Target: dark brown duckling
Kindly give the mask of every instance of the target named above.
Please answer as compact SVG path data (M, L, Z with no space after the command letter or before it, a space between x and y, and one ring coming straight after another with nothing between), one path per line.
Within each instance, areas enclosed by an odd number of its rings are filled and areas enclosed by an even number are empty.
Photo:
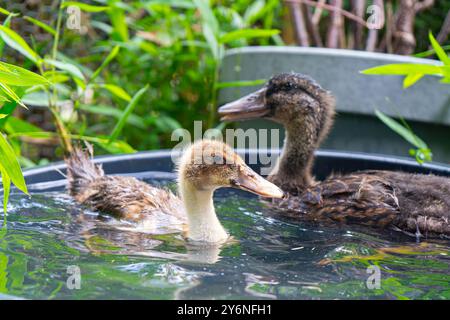
M222 120L243 120L261 117L280 123L286 128L286 137L282 151L277 164L267 179L276 184L290 195L286 199L273 201L273 206L281 209L282 213L293 218L364 225L383 228L388 227L399 228L405 232L433 236L450 235L450 178L440 176L386 171L360 171L346 175L333 175L318 183L312 175L312 167L314 159L314 152L328 132L332 124L335 111L335 100L331 93L325 90L310 77L295 73L286 73L275 76L261 89L236 101L223 106L218 110Z

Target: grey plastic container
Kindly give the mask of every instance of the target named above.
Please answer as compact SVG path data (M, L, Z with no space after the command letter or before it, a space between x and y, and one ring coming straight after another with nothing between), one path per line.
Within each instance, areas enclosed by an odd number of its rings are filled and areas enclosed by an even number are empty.
M403 90L401 76L376 76L362 75L360 71L371 67L393 63L415 63L440 64L439 61L386 54L347 50L316 48L288 47L246 47L227 51L220 71L220 81L229 81L267 79L277 73L294 71L309 75L334 94L337 100L337 114L335 124L328 138L322 146L328 149L365 152L406 156L411 146L379 121L373 113L377 109L391 116L402 116L419 136L424 139L433 151L434 159L441 162L450 162L450 85L439 82L439 78L426 76L412 87ZM224 104L257 89L258 87L223 88L219 95L219 103ZM279 128L276 124L263 120L238 123L240 128Z

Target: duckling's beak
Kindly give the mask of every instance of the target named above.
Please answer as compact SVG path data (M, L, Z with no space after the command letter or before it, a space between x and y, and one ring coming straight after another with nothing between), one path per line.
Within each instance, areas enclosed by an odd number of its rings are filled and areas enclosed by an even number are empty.
M270 112L270 108L266 105L265 100L266 87L259 90L241 98L237 100L224 105L219 108L218 111L222 121L245 120L262 117L266 115Z
M238 178L231 183L233 187L248 191L254 193L263 197L278 198L283 198L284 194L282 190L256 173L250 168L247 166L241 166L240 169Z

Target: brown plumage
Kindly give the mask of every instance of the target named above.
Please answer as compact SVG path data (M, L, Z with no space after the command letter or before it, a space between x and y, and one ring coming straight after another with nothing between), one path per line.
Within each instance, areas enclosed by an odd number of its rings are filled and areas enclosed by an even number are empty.
M182 200L168 190L154 187L133 177L117 176L105 175L101 165L95 164L92 160L93 153L92 146L88 145L87 151L84 151L79 148L75 148L71 154L66 160L67 168L68 190L70 195L78 202L88 206L94 210L113 215L113 216L136 222L140 221L156 213L166 213L172 215L182 221L186 220L181 201Z
M282 124L286 130L286 137L283 149L277 164L268 179L290 194L287 198L273 201L273 206L291 218L363 225L382 228L387 227L399 228L404 231L431 236L440 235L450 235L450 179L441 176L384 171L361 171L346 175L333 175L318 183L312 175L312 166L314 158L314 152L328 132L332 124L335 111L335 101L331 93L323 89L312 79L304 75L293 73L288 73L274 76L263 89L220 108L219 112L222 116L222 120L241 120L259 117L263 117Z
M175 231L186 231L186 235L189 240L214 243L219 243L227 240L228 235L217 218L213 203L213 194L216 189L223 187L234 187L268 197L283 197L283 192L273 184L267 181L252 171L238 155L229 147L221 142L209 140L201 140L186 148L180 160L178 171L178 179L179 197L167 190L154 187L133 177L111 176L105 175L100 165L94 164L91 159L93 152L92 147L88 145L88 151L84 152L79 148L74 148L70 156L66 158L68 185L69 192L78 203L86 205L94 210L136 223L143 231L160 233L161 229Z

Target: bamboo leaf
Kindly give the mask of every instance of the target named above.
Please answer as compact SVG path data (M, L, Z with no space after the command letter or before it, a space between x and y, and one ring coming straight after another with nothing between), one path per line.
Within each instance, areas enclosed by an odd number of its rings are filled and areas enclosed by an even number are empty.
M247 39L265 37L270 37L279 34L279 30L272 29L268 30L262 29L239 29L241 30L237 30L229 32L223 35L220 39L220 43L228 43L236 40L243 39Z
M90 81L93 81L110 62L115 58L118 53L120 49L120 46L115 46L111 51L103 62L100 66L93 74L90 79Z
M122 116L116 125L112 132L110 137L109 142L110 143L117 139L118 136L122 130L129 116L133 111L140 99L148 89L149 85L146 85L146 86L140 89L133 97L127 106Z
M84 76L79 68L73 64L56 60L50 59L45 59L44 61L48 64L52 65L61 70L65 71L71 75L71 76L84 82L85 80Z
M4 166L0 165L0 173L2 177L3 193L3 211L6 216L7 212L7 205L9 200L10 188L11 184L11 180L6 171L3 167ZM0 134L1 136L1 132Z
M435 52L434 48L426 51L414 54L414 57L423 58L430 56L436 53ZM442 49L445 51L450 50L450 45L445 45L447 46L442 46Z
M97 144L106 150L112 153L132 153L137 152L131 146L124 141L118 140L111 142L110 143L108 138L87 136L81 135L69 135L70 139L81 140L91 142ZM58 134L54 132L44 132L18 132L8 135L12 138L19 137L24 137L43 138L41 139L50 138L57 138Z
M47 79L35 73L14 65L5 63L0 61L0 82L10 85L17 86L47 85L51 83Z
M391 64L379 66L371 68L361 71L362 74L375 75L404 75L415 74L419 73L427 75L439 75L444 73L444 67L432 65L422 64L410 64L406 63L404 64Z
M220 57L220 50L218 41L212 29L209 24L205 23L202 24L203 35L207 42L212 54L215 59L219 59Z
M18 16L21 14L17 13L13 13L1 7L0 8L0 13L8 16Z
M62 8L66 8L71 6L75 6L79 7L82 11L93 13L106 11L111 9L110 7L106 6L97 6L79 2L71 1L67 1L69 2L63 2L61 6Z
M424 77L424 74L417 73L415 74L410 74L405 77L403 83L403 88L407 88L411 86Z
M259 85L263 84L268 80L264 79L256 79L258 80L238 81L224 82L220 82L215 84L215 88L218 89L234 87L256 86Z
M444 50L437 41L434 37L430 30L429 34L429 38L430 42L438 57L445 65L450 65L450 59Z
M111 23L113 27L113 31L112 35L113 39L118 40L122 42L128 42L129 38L128 26L126 22L126 18L125 11L117 5L120 2L113 2L114 6L113 10L108 11L108 15L110 19Z
M123 111L119 109L104 105L87 105L81 104L78 109L87 112L101 115L110 116L119 119L123 116ZM147 126L143 118L133 113L128 116L127 123L128 123L134 126L146 130Z
M116 96L128 102L132 99L131 98L128 93L118 86L113 84L99 84L98 86L107 90Z
M40 59L39 55L35 52L29 46L21 36L14 31L7 27L0 24L0 35L5 43L9 45L12 48L18 51L25 56L35 63L37 63Z
M62 72L52 71L46 71L48 72L44 72L43 76L49 81L54 84L58 83L62 83L66 82L70 80L69 76Z
M56 30L51 27L48 25L38 20L28 16L24 16L24 19L32 23L46 31L54 36L56 35Z
M45 132L40 128L28 122L13 116L10 116L4 127L5 127L5 131L9 134L10 134L17 132Z
M412 131L405 127L395 120L384 114L378 110L375 111L376 116L386 125L392 130L401 136L407 141L414 146L420 149L429 149L425 142L412 132Z
M213 34L217 36L219 33L219 24L209 4L209 0L193 0L193 1L200 13L204 22L208 25L211 30Z
M257 0L250 4L250 5L246 10L244 14L243 19L245 22L246 26L250 26L264 13L265 9L265 1L263 0Z
M8 97L15 101L18 104L24 107L25 108L27 108L23 103L20 98L9 86L5 84L0 82L0 90L7 95L6 96Z
M26 184L23 176L22 171L16 157L13 149L7 141L5 137L0 132L0 164L15 186L24 193L28 194Z

